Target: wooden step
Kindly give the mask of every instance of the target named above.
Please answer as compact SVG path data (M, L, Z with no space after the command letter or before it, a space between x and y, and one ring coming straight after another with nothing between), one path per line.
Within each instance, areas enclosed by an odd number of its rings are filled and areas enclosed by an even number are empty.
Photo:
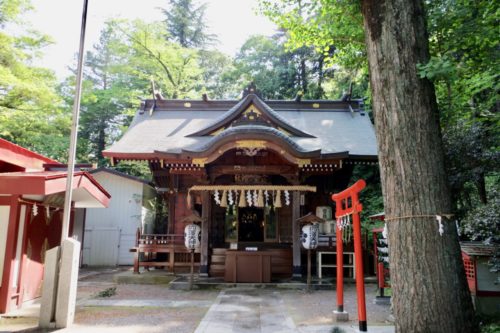
M213 277L223 277L225 274L226 248L213 248L212 250L212 254L210 258L210 263L209 275Z
M212 250L212 254L215 255L225 255L226 253L226 249L224 248L213 248Z
M225 269L225 265L223 264L212 264L210 267L211 271L212 269L215 270L220 270L224 271Z
M211 258L211 262L212 264L216 263L214 264L221 263L225 263L226 256L224 255L212 255Z

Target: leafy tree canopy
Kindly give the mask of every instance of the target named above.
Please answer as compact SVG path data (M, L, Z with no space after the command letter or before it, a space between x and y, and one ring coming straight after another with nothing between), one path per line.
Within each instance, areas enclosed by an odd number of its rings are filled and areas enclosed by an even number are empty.
M9 24L16 27L20 32L16 35L10 35L3 28L0 32L0 133L1 137L48 156L57 159L64 160L67 142L65 134L69 133L70 124L69 119L62 108L62 101L56 90L56 79L54 73L50 70L32 65L33 61L39 57L42 49L50 43L50 39L46 36L20 25L16 25L17 20L26 10L30 9L30 1L12 0L0 1L0 27L4 27Z
M168 33L166 36L167 40L179 43L182 47L189 48L203 48L211 44L216 39L214 35L207 33L208 27L205 21L205 16L206 4L202 4L197 7L193 0L169 0L169 4L167 8L162 10L166 17L165 23Z

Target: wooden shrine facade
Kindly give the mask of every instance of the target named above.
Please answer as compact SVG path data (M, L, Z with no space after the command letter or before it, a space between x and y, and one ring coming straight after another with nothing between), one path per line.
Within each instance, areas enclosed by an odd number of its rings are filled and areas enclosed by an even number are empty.
M339 101L263 100L253 86L248 86L240 100L144 100L127 132L120 140L102 153L114 163L127 160L142 160L148 162L158 189L168 204L169 216L163 234L182 234L185 226L184 219L195 211L201 216L202 237L199 262L200 272L215 275L224 275L226 271L225 258L226 251L247 250L270 251L276 254L270 257L271 276L301 274L302 266L298 218L316 210L316 206L333 206L329 195L346 188L355 163L376 164L377 153L374 130L361 100L347 100Z

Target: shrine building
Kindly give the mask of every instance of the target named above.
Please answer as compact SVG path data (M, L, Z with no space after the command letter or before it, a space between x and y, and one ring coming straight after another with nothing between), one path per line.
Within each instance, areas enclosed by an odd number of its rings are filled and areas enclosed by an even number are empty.
M161 98L144 100L125 135L102 153L115 165L121 161L147 161L152 172L155 184L168 206L168 221L163 230L164 244L177 249L169 252L171 262L182 261L183 231L190 216L199 213L201 228L201 246L196 259L200 274L214 276L228 276L234 262L227 259L227 255L250 254L256 256L238 274L237 282L251 282L258 278L251 275L261 274L260 269L254 270L252 263L262 262L262 255L270 258L271 278L302 275L305 263L300 244L300 231L299 218L322 207L331 208L322 218L332 220L332 193L341 191L347 187L355 164L376 164L377 158L375 131L361 99L325 100L263 100L254 86L249 85L240 100L209 100L205 94L201 100L168 100ZM326 247L334 247L334 230Z

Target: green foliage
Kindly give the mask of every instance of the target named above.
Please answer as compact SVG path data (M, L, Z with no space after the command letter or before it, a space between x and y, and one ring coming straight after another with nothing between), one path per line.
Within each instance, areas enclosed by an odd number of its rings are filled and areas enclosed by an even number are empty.
M107 297L111 297L115 295L116 295L116 287L111 287L97 293L96 297L103 298Z
M481 325L481 333L496 333L500 332L500 320L496 319L498 320L494 323L484 324Z
M293 63L292 54L286 52L283 46L277 38L270 38L263 36L252 36L243 45L237 55L234 62L235 70L233 74L234 79L243 87L253 80L262 96L269 99L290 98L294 97L300 88L296 82L297 70Z
M0 27L3 27L6 23L11 22L16 22L19 15L31 9L31 2L28 0L0 0Z
M53 72L43 68L35 67L31 63L40 56L40 50L50 42L49 38L34 31L28 30L23 26L15 25L24 12L30 8L30 1L14 0L0 1L0 26L7 24L15 26L19 29L20 33L15 36L8 35L5 31L0 31L0 137L16 143L50 157L65 161L68 141L64 135L69 133L70 125L70 120L69 116L62 107L62 101L56 90L56 80Z
M486 122L470 121L461 121L444 129L443 140L445 146L446 162L448 173L448 177L457 208L460 216L482 201L484 203L487 201L486 196L486 190L485 177L498 173L500 162L500 152L498 149L498 128L490 125Z
M363 22L359 3L351 0L318 0L302 1L280 0L259 0L261 12L283 29L289 33L290 39L287 45L293 49L309 45L325 55L327 61L346 68L360 68L366 66L366 53L364 43Z
M324 56L310 47L303 47L293 50L287 49L285 45L288 39L287 35L281 33L270 37L256 35L249 38L240 49L234 61L234 70L228 74L234 82L238 82L241 89L250 82L254 82L263 97L269 99L290 99L300 94L306 99L319 99L324 97L324 90L322 85L325 79L331 72L324 68Z
M196 7L193 0L169 0L169 5L167 9L162 9L162 11L166 17L165 23L168 34L166 38L171 41L178 43L185 48L202 48L210 44L215 41L215 36L206 32L208 28L205 22L205 17L206 3Z
M499 246L494 256L490 261L491 271L496 272L500 272L500 191L500 187L497 186L495 190L491 191L491 197L487 204L478 206L470 211L461 223L461 232L469 239L475 241L481 241L487 244L491 244Z
M214 50L198 50L199 67L202 69L202 80L198 82L195 91L202 93L207 93L208 97L212 99L226 99L237 98L241 87L238 83L238 80L234 80L231 73L235 71L235 68L233 64L233 59L218 51Z
M115 169L119 171L139 178L152 181L152 176L147 162L143 161L122 161L116 165Z
M479 206L474 209L472 209L462 221L462 232L470 239L474 241L482 241L489 243L500 244L500 193L496 191L492 191L492 196L487 204Z
M150 86L151 79L161 88L163 96L167 98L188 98L200 95L194 92L202 78L198 60L198 54L197 50L185 48L176 43L174 43L164 40L165 32L161 25L153 23L147 24L141 21L137 20L133 22L115 22L114 26L122 35L125 40L126 45L129 47L128 68L124 68L130 76L138 84L144 89Z
M377 165L355 165L349 186L358 180L361 179L365 180L366 186L364 190L360 192L359 199L363 206L363 210L360 216L361 220L362 232L368 235L369 243L366 248L373 249L372 229L383 226L383 222L376 220L375 221L369 218L371 216L383 212L384 210L382 191L381 187L379 169Z

